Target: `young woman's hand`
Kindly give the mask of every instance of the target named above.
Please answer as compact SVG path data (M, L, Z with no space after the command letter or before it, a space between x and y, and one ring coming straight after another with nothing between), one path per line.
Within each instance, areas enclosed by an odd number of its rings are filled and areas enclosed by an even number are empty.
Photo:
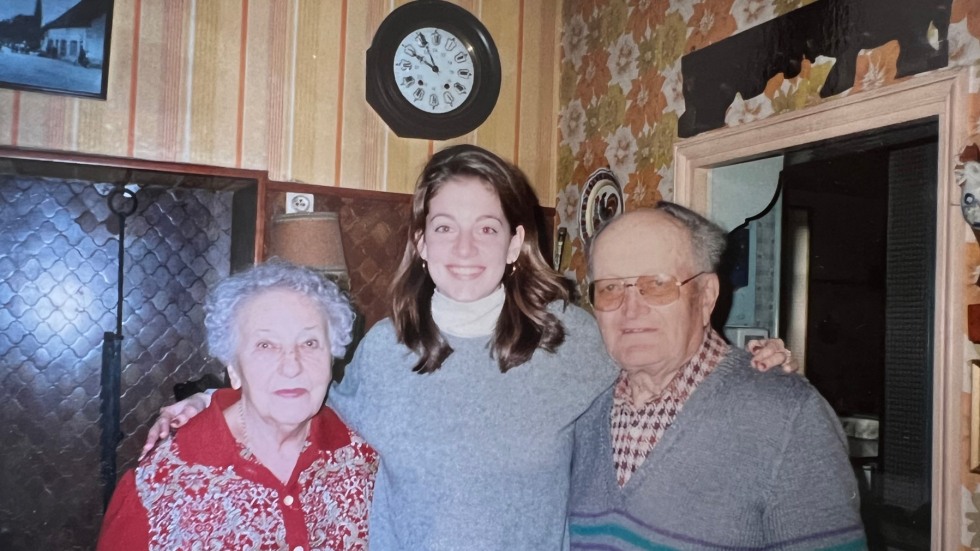
M158 418L149 429L146 442L141 452L140 459L155 446L159 440L167 438L172 430L183 426L191 419L210 405L211 398L210 394L201 392L193 395L183 400L162 408Z
M746 347L747 351L753 354L752 363L753 367L760 371L764 372L774 367L781 365L784 372L791 373L798 371L799 367L793 360L791 351L785 348L784 342L778 338L768 339L753 340L748 343Z

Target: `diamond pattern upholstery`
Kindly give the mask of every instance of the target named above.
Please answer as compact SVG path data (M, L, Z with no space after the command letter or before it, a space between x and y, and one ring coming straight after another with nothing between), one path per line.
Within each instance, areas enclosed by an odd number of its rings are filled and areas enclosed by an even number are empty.
M118 223L95 184L87 182L0 175L0 421L0 549L93 549L101 520L99 403L102 332L115 330ZM220 371L222 367L206 357L201 302L209 285L228 274L231 228L231 192L147 187L138 192L139 209L127 220L123 317L121 429L125 436L118 450L119 474L134 464L149 423L160 406L171 401L173 384Z

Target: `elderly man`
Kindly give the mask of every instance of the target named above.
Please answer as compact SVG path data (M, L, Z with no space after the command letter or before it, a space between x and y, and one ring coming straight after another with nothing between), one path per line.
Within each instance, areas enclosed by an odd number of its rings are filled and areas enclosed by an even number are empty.
M654 209L633 212L615 219L596 236L591 249L591 298L606 347L622 370L617 384L600 396L576 424L569 523L572 549L638 550L661 549L819 549L848 550L865 548L856 481L847 459L846 441L833 410L804 378L775 370L764 374L750 367L750 355L728 346L709 324L719 291L717 269L726 241L722 230L696 213L664 201Z

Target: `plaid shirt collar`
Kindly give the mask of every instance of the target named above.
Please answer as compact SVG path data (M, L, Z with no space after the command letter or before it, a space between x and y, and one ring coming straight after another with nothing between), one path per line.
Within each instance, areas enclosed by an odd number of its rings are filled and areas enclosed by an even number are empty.
M709 327L698 350L690 360L682 366L659 395L652 398L645 404L633 404L628 382L628 374L624 371L620 371L615 390L615 403L630 407L635 410L640 411L652 404L672 398L686 400L687 396L695 389L698 383L719 364L728 350L729 346L717 332Z
M686 401L698 386L722 360L729 349L729 345L714 330L709 328L697 352L677 373L659 396L644 404L633 405L625 372L621 372L614 390L614 400L611 418L615 466L620 486L624 485L643 462L653 448L661 439L664 433L672 424Z

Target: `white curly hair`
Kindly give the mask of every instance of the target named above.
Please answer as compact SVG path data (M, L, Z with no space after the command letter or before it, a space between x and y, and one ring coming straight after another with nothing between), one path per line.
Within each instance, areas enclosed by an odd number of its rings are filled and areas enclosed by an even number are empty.
M347 346L352 342L352 331L355 315L348 299L338 286L310 268L302 267L277 258L274 258L221 280L211 291L205 303L205 324L210 355L229 366L233 360L237 344L236 318L241 306L251 298L263 292L275 289L291 290L307 297L316 305L327 325L331 352L335 358L345 357Z

